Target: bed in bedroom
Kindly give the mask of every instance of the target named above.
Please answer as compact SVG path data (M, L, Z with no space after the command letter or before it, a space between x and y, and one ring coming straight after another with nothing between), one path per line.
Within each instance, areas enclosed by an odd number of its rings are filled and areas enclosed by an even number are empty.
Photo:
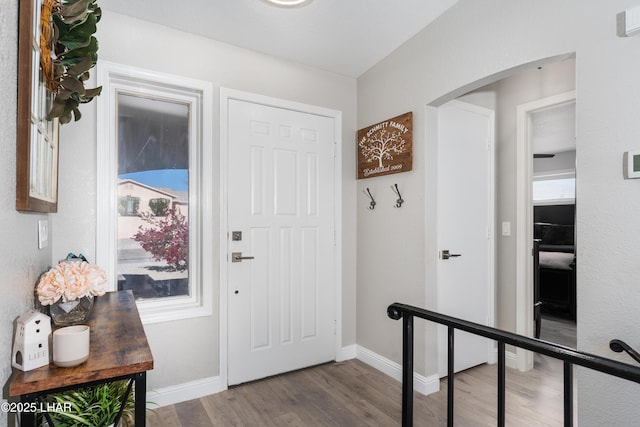
M575 268L576 264L575 249L575 205L546 205L548 206L534 206L534 239L536 239L534 261L535 281L537 281L538 291L536 302L540 302L539 306L543 312L575 320L576 316L576 281Z

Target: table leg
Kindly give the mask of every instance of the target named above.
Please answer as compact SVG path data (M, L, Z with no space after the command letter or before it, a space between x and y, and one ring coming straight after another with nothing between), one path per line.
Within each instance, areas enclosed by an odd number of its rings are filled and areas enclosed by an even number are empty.
M146 372L140 372L135 375L135 427L145 427L146 423Z
M36 414L32 411L24 411L19 414L20 420L20 427L32 427L36 425ZM31 395L27 394L21 396L21 402L26 403L30 403L35 402Z

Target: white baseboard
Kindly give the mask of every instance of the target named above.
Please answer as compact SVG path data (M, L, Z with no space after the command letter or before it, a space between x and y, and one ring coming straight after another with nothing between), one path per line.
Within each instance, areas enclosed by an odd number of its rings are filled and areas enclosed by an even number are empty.
M505 363L506 367L516 369L518 368L517 359L517 354L514 352L505 351ZM491 364L496 364L498 360L498 352L497 347L494 352L491 356L492 356L492 360L491 360L487 363Z
M356 358L357 356L357 345L354 344L346 347L343 347L337 351L336 356L335 358L336 362L340 362Z
M227 385L217 376L147 391L147 400L153 403L150 407L161 407L171 405L185 401L195 399L227 390ZM401 382L402 374L402 369L401 365L358 345L350 345L339 350L336 355L336 361L338 362L356 358L397 380ZM437 374L427 377L414 372L414 389L420 393L426 395L439 391L441 385ZM515 365L515 354L507 353L507 366Z
M356 358L369 365L391 377L399 381L402 379L402 367L401 365L382 356L372 351L361 346L357 346ZM423 375L414 372L414 389L421 394L426 395L440 391L440 381L437 374L432 375L427 377Z
M517 357L516 353L512 352L505 352L505 363L506 367L516 369L518 369L517 362Z
M148 406L151 408L167 406L189 400L196 399L209 395L218 393L227 389L227 385L223 383L220 377L211 377L203 379L157 389L149 390L147 394L147 401L154 403Z

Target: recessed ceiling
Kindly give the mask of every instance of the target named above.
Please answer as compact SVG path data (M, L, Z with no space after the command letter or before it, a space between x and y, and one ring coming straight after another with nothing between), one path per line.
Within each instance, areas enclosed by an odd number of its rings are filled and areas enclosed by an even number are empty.
M100 25L108 25L108 11L116 12L267 54L351 77L358 77L372 66L414 35L458 1L456 0L315 0L302 7L289 8L275 7L262 0L184 0L180 2L173 0L104 0L100 4L105 11Z

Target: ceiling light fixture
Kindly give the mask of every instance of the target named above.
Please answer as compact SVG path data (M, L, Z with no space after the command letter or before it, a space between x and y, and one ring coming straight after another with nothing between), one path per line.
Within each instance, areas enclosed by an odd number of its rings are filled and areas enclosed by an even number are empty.
M310 3L313 0L264 0L268 3L275 6L288 8L299 7L304 6Z

